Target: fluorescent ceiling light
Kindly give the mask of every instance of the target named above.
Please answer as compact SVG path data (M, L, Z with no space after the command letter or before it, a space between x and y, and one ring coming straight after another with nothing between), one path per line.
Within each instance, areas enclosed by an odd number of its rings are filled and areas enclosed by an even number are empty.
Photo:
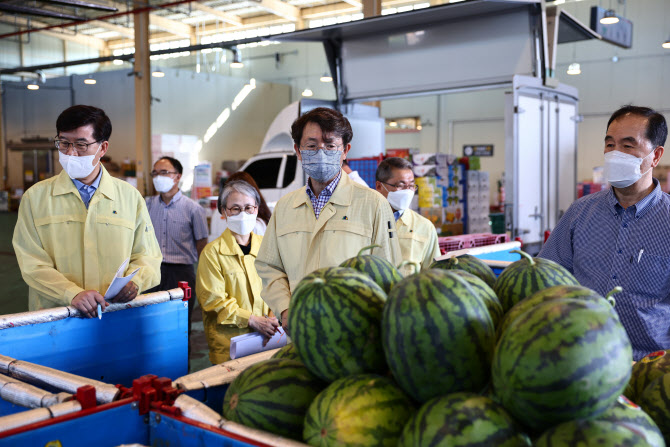
M324 73L320 78L320 81L325 83L332 82L333 80L332 75L331 77L328 73Z
M575 62L570 64L567 70L567 74L570 75L577 75L581 74L581 71L580 64Z
M84 83L88 85L95 85L97 81L94 79L90 77L84 79Z
M615 24L619 22L619 18L616 15L613 9L608 9L600 20L600 23L606 25Z
M306 97L310 97L313 96L313 91L308 87L304 89L302 93L302 96Z
M159 69L157 70L152 72L152 76L158 78L160 78L165 77L165 73Z

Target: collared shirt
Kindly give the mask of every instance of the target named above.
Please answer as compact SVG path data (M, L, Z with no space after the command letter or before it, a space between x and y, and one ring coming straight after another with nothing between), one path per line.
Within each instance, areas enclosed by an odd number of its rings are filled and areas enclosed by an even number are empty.
M404 210L396 221L396 225L399 245L403 261L411 261L417 264L420 270L428 269L436 257L440 256L440 252L437 233L435 227L431 221L410 209ZM415 271L415 266L408 265L400 272L405 276L412 275Z
M327 185L318 197L314 193L310 185L309 178L306 184L306 192L310 199L317 219L317 221L322 210L325 206L331 197L341 178L342 172L341 169L336 178Z
M397 222L399 218L403 215L403 211L397 210L399 211L394 211L393 214L396 222Z
M615 307L633 345L633 359L637 360L653 351L670 348L670 196L661 191L658 181L654 179L655 187L651 193L636 204L625 209L620 205L611 188L585 197L572 204L555 228L538 256L557 262L572 272L582 286L589 287L604 296L617 286L622 286L623 292L614 295L616 303Z
M178 191L172 199L169 204L165 204L159 195L146 198L146 203L156 234L163 257L163 263L180 264L194 264L198 259L196 241L207 238L208 234L205 212L201 206Z
M94 181L91 185L87 185L76 179L72 179L87 209L91 199L94 194L99 186L102 175L102 168Z

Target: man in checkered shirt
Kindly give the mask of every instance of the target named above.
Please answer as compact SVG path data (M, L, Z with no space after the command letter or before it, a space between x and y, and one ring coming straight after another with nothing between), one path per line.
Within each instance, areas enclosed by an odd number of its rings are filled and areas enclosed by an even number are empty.
M632 343L634 360L638 360L650 352L670 348L670 196L662 191L658 180L652 177L652 170L660 163L667 135L667 123L662 114L645 107L625 106L615 112L609 120L605 138L604 175L612 187L582 198L571 205L551 234L538 256L555 261L569 270L583 286L589 287L603 296L617 286L622 286L623 292L615 295L616 309Z

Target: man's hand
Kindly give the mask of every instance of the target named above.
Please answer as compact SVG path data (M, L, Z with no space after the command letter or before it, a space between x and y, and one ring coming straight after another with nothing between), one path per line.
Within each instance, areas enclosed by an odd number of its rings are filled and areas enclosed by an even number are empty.
M114 297L109 300L115 303L126 303L133 300L137 295L139 287L133 282L129 281L119 293Z
M101 294L94 290L86 290L76 295L71 302L71 305L79 310L85 317L92 318L97 316L97 305L100 304L103 311L109 305Z
M269 318L256 316L252 315L249 319L248 324L250 328L251 328L265 337L263 345L264 347L272 336L273 337L277 330L279 323L276 318Z
M288 309L283 310L281 313L282 329L288 334Z

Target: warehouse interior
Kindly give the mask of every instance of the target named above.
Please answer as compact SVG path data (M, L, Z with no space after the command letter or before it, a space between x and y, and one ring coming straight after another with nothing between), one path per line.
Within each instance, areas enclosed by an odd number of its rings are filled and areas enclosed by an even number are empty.
M442 155L451 161L467 157L473 145L484 149L474 168L487 173L474 200L485 201L482 220L467 231L464 205L446 201L425 205L421 175L414 171L420 189L411 205L434 223L441 238L470 233L507 233L504 242L518 240L534 256L569 205L591 188L601 188L605 129L612 112L625 104L647 106L670 118L670 0L89 0L1 0L0 9L0 279L7 289L0 297L0 316L28 312L28 285L23 281L12 243L21 197L29 187L62 172L54 142L56 116L75 103L104 108L114 126L104 167L115 177L128 181L146 197L157 194L149 176L154 162L164 155L176 156L185 167L180 189L205 209L209 226L216 217L216 201L222 181L264 152L283 113L325 105L368 114L371 106L377 125L352 152L360 163L397 154L405 158ZM551 99L539 108L574 106L563 117L572 127L552 128L539 146L563 134L563 141L545 150L551 157L566 149L568 162L546 176L552 161L523 159L534 143L520 136L528 122L515 121L524 93ZM379 35L386 47L378 50L407 68L391 74L382 63L363 84L352 80L366 66L356 57L375 54L375 49L364 46L376 41L361 30L384 18L397 20L398 32ZM194 374L211 366L200 304L196 303L191 332L188 371ZM415 27L402 28L404 17L445 33L459 33L454 41L423 43ZM670 192L670 156L665 155L653 172L665 192ZM609 35L593 15L604 12L618 16L617 35ZM536 215L546 213L530 236L524 234L526 208ZM520 190L541 181L540 209ZM434 11L444 11L451 6L454 12L443 23L426 18ZM502 53L486 55L487 48L508 49L511 59L501 61ZM512 15L527 8L532 21ZM365 93L365 87L378 83L381 92ZM523 19L523 31L506 27ZM472 83L459 74L477 71ZM494 231L496 217L507 224ZM394 93L391 82L404 77ZM549 33L541 38L533 32L539 29ZM429 77L410 78L430 70ZM371 39L346 43L361 36ZM429 70L421 66L432 59ZM522 183L520 174L532 179Z

